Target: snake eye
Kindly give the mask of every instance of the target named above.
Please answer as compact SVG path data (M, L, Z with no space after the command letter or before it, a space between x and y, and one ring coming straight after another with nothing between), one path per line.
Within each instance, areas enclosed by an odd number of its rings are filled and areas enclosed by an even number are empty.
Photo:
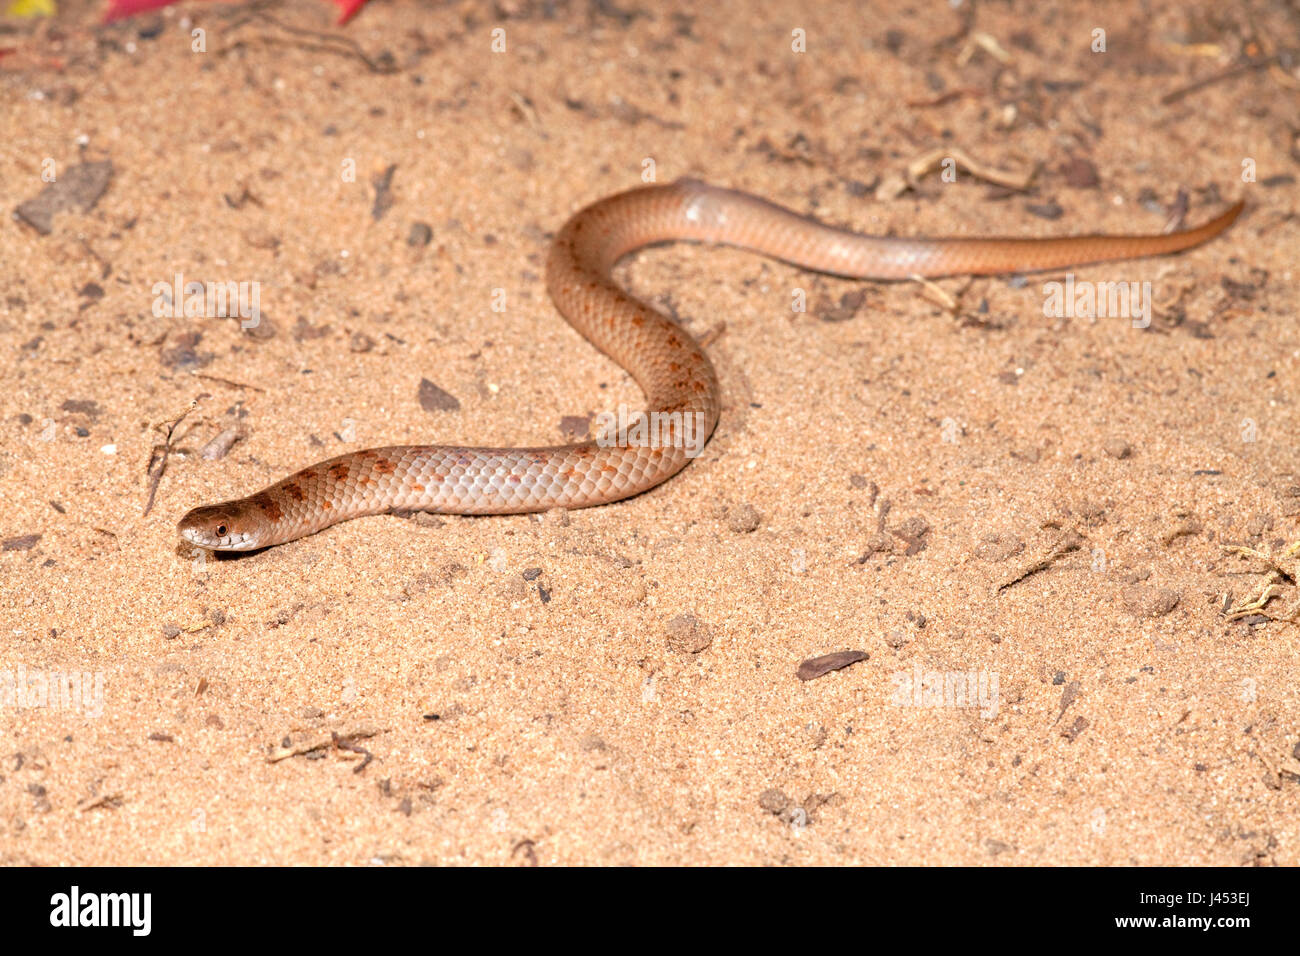
M228 530L226 525L222 524L217 526L215 532L218 537L223 537L227 535Z

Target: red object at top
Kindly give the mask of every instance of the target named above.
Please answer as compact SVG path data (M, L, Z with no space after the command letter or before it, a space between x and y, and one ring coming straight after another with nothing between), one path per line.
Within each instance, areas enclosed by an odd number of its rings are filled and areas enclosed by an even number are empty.
M104 18L104 22L109 22L170 5L176 0L111 0L109 7Z
M338 22L340 25L347 22L368 0L332 0L340 9L341 13Z
M111 0L103 22L110 22L171 5L177 0ZM340 9L339 25L345 23L365 4L366 0L332 0Z

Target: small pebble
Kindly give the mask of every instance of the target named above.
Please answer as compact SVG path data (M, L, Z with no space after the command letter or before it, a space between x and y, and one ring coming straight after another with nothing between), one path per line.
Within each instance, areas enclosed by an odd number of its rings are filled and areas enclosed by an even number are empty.
M1120 460L1129 458L1132 454L1132 446L1127 442L1116 437L1113 437L1106 440L1103 446L1105 453L1114 458Z
M751 505L745 504L731 512L728 518L728 526L734 533L750 533L758 528L762 520L761 514Z
M823 676L869 658L869 653L859 650L844 650L804 660L797 669L796 676L803 681L809 681Z
M228 454L231 448L239 438L240 434L237 428L232 427L224 429L203 446L199 455L205 460L220 460Z
M422 222L416 222L411 225L407 240L409 246L425 246L430 243L433 235L431 227L427 224Z
M1145 584L1132 584L1122 590L1121 599L1130 612L1140 617L1153 618L1165 616L1171 612L1179 602L1179 594L1171 589Z
M710 627L691 614L681 614L669 621L667 627L668 644L671 649L680 653L699 654L711 645L713 638Z

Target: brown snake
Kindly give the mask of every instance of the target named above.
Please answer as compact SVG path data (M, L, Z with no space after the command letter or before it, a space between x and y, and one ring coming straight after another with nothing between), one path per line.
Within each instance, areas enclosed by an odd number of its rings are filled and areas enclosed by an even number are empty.
M671 240L720 243L744 248L810 270L846 277L879 280L1042 271L1073 265L1170 253L1200 244L1226 229L1242 211L1241 202L1197 229L1147 236L1090 236L1040 239L979 238L921 239L871 237L828 226L751 195L682 179L676 183L638 188L597 201L572 217L555 237L547 263L547 289L559 310L577 331L629 372L644 391L649 411L641 426L585 442L558 446L491 448L432 445L393 446L350 452L308 467L251 496L190 510L179 523L180 534L195 545L212 550L247 551L287 542L351 518L403 509L462 514L518 513L599 505L635 495L662 483L685 466L712 433L720 412L719 386L712 364L698 343L670 319L616 285L610 271L620 258L649 244Z

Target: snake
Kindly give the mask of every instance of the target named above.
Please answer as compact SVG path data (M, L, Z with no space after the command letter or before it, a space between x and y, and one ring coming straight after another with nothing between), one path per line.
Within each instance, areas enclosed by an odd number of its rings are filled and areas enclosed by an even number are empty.
M512 514L597 506L638 495L667 481L697 456L717 424L722 406L719 379L704 348L673 319L620 286L612 276L616 262L651 244L677 240L736 246L809 271L856 279L881 280L1029 273L1099 262L1174 253L1203 243L1230 227L1244 206L1240 201L1200 227L1149 235L1092 235L1034 238L916 238L871 236L832 226L750 194L686 178L667 184L644 185L600 199L571 216L554 237L546 261L546 289L559 312L587 340L630 373L645 395L646 409L615 421L609 412L595 438L566 444L529 447L480 447L436 444L387 446L352 451L309 466L251 495L192 509L178 523L180 537L210 551L252 551L283 544L359 516L417 511L469 515Z

